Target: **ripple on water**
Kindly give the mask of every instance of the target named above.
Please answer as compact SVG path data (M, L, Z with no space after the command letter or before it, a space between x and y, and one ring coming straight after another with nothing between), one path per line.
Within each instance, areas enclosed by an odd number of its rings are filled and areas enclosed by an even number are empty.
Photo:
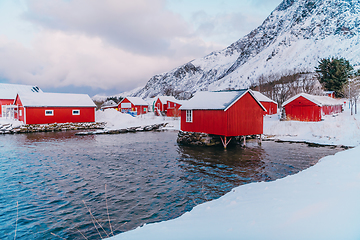
M75 136L73 132L24 134L0 136L0 239L13 239L17 214L16 203L19 203L18 213L17 239L54 239L53 233L67 239L82 239L80 231L89 239L99 239L99 234L92 221L89 209L93 215L103 226L106 231L110 232L107 211L108 207L113 230L118 233L132 229L145 223L161 221L177 217L202 202L218 198L238 185L259 181L270 181L296 173L316 163L321 157L335 153L341 149L310 147L304 144L265 142L260 146L250 142L247 147L231 146L225 151L220 147L203 148L197 147L178 146L176 142L177 132L168 132L148 132L133 134ZM108 189L105 194L105 183ZM102 237L107 236L102 232Z

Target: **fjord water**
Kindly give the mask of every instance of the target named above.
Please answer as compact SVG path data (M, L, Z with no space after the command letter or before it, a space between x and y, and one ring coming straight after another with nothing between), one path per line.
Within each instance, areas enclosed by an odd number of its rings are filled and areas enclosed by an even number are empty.
M251 182L275 180L296 173L313 165L323 156L334 154L342 149L331 147L310 147L304 144L265 142L260 146L255 142L249 142L246 148L235 145L225 150L221 147L196 147L180 146L176 144L177 131L166 131L164 132L144 132L115 135L99 135L75 136L73 132L43 133L8 135L0 135L0 239L14 239L16 228L16 239L85 239L82 234L88 239L100 239L107 236L103 229L95 230L94 224L98 226L93 217L100 223L108 234L113 230L115 234L130 230L146 223L162 221L177 217L202 202L218 198L237 186Z

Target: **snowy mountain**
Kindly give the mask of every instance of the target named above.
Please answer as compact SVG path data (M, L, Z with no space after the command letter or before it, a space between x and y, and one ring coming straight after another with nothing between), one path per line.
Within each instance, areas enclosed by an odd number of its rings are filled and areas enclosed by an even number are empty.
M314 71L314 67L318 65L318 61L322 58L334 57L344 57L354 65L360 65L360 42L359 38L360 22L360 1L356 0L284 0L259 27L228 47L220 51L212 53L200 59L196 59L166 73L153 76L142 89L132 94L134 96L149 97L153 95L163 94L169 88L178 91L194 92L204 90L217 90L229 88L246 88L261 75L282 74L291 71Z

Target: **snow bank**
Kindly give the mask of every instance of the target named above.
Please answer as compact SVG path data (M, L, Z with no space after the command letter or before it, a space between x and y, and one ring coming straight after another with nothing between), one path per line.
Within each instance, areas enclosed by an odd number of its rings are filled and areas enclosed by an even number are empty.
M149 112L148 114L141 115L134 117L128 114L122 113L114 109L107 109L103 111L96 111L96 122L106 122L106 130L122 129L132 127L143 126L162 123L168 123L167 127L162 129L169 129L180 130L180 118L176 119L172 117L165 117L155 116L153 112Z
M283 121L279 121L279 115L266 116L264 122L264 131L265 137L287 141L302 141L315 143L329 145L335 145L356 146L360 145L360 115L350 115L348 108L344 112L333 116L329 115L324 117L324 121L318 122Z
M219 199L196 206L193 210L176 219L160 223L150 224L116 236L109 239L116 240L145 239L149 240L188 239L249 239L256 240L270 239L282 240L295 239L322 240L340 239L349 240L360 239L360 163L359 159L360 147L323 158L318 164L297 174L271 182L262 182L243 185L234 189L229 193Z
M13 128L14 128L24 125L24 123L15 119L4 118L0 117L0 126L8 124L11 124Z

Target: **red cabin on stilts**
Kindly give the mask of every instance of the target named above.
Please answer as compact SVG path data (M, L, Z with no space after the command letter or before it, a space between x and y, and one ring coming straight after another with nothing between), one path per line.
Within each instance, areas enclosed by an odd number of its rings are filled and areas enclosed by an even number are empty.
M258 100L265 108L268 111L264 114L267 115L277 114L277 110L278 106L277 103L263 94L257 91L253 91L253 92L255 96Z
M192 98L181 106L181 131L196 132L211 134L220 136L225 148L228 142L225 138L230 138L237 136L259 135L263 133L263 115L266 110L262 105L255 97L252 91L247 89L247 90L228 91L208 92L199 92Z
M325 96L318 96L302 93L295 96L284 102L282 106L283 106L285 110L286 118L289 120L305 121L314 122L321 121L322 116L334 114L342 112L342 102L333 98Z

